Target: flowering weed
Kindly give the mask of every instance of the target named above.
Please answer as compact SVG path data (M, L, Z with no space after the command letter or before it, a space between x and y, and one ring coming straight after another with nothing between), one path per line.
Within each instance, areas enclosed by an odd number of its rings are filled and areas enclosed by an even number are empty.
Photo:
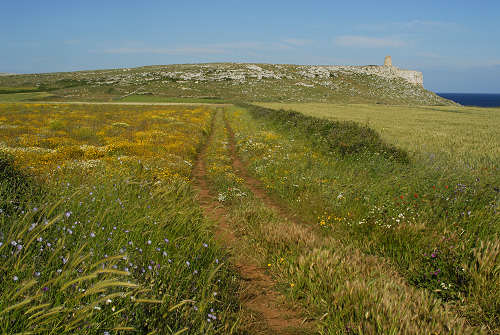
M195 200L190 181L191 165L209 127L212 111L208 109L183 107L161 110L152 108L111 106L21 105L0 105L3 125L0 129L0 333L30 332L35 333L57 332L70 334L121 333L128 331L148 333L160 330L165 333L183 332L212 334L233 327L237 320L238 304L234 297L237 288L233 271L225 264L226 254L214 244L210 228Z
M399 149L391 149L375 137L361 136L364 141L374 141L361 148L353 144L352 150L342 152L324 135L324 128L331 132L336 126L324 127L329 121L300 116L296 113L272 110L245 105L245 109L237 108L227 114L235 134L239 152L249 166L249 170L264 183L266 190L282 199L296 215L320 228L326 236L334 237L368 254L384 257L414 286L425 288L441 299L462 303L460 307L468 317L481 325L498 329L500 319L491 317L498 308L500 300L498 293L480 293L475 284L495 276L496 271L475 273L465 271L478 261L472 251L484 243L498 244L500 229L498 218L499 193L495 190L500 183L497 164L486 169L463 173L460 169L451 175L448 167L441 169L437 165L427 166L419 161L398 158L408 156ZM271 132L276 133L279 140L264 135ZM497 265L499 258L491 256Z

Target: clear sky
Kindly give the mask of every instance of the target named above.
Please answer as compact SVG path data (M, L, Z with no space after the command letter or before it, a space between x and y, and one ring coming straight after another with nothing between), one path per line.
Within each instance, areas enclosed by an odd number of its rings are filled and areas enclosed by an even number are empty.
M218 1L176 0L150 1L80 0L17 1L0 0L0 72L19 73L49 72L128 67L147 65L208 62L263 62L268 63L365 65L383 63L384 55L391 55L395 66L423 71L425 88L438 92L459 92L500 93L500 0L458 0L340 1L328 0L320 1L288 0Z

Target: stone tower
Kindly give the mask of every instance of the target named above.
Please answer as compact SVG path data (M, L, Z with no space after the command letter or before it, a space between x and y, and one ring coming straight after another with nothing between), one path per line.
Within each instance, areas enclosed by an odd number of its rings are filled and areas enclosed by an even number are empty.
M392 66L392 61L391 56L386 56L384 62L384 66Z

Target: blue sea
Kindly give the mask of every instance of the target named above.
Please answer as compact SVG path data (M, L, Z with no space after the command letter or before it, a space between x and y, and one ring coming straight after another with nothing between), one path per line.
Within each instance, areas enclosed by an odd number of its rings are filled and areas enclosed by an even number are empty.
M462 105L468 106L491 107L500 107L500 94L487 94L465 93L435 93L442 97L447 99L452 100Z

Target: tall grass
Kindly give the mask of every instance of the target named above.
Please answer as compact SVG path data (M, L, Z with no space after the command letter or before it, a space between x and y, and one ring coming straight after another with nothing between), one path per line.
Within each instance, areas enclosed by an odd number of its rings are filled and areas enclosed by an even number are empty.
M367 104L283 103L261 103L260 106L276 109L290 109L313 117L337 121L353 121L359 124L367 125L377 131L384 141L407 151L416 161L420 161L426 165L435 165L442 169L448 169L451 174L458 169L466 173L474 173L478 170L496 168L500 165L500 135L497 129L500 124L500 108L467 107L457 106L398 106Z
M240 107L249 107L249 112L257 118L264 118L271 121L282 123L299 131L310 136L311 141L316 145L325 146L328 150L337 152L343 156L354 153L365 152L380 154L391 159L402 162L408 162L408 156L406 152L382 141L378 133L370 128L351 121L336 121L334 122L304 115L298 112L282 110L277 111L250 105L239 104Z
M221 118L216 119L213 142L209 147L207 160L208 178L217 194L218 202L228 210L232 229L238 237L238 252L254 258L271 274L278 283L277 288L288 298L284 303L293 306L302 305L308 318L317 326L316 331L321 334L385 334L452 333L456 334L481 333L481 328L472 328L454 312L449 304L444 303L425 290L412 287L382 258L365 254L343 236L333 236L320 225L302 225L282 217L272 208L267 206L255 196L232 165L228 131ZM261 129L245 140L254 141L255 146L263 150L266 156L275 158L274 153L259 145L265 139L284 144L278 133L265 130L266 124L244 119ZM232 124L241 126L243 122L231 113L226 113ZM235 111L242 118L250 115ZM242 139L244 135L240 132L238 139ZM308 208L301 208L305 213Z
M280 197L297 215L323 229L324 233L366 253L386 258L407 281L416 287L423 288L445 301L453 301L472 323L498 330L499 325L498 312L500 304L500 294L484 288L497 286L499 261L496 249L499 244L499 196L496 185L500 185L496 170L482 170L479 175L469 175L459 171L451 175L448 169L427 168L414 160L409 163L402 164L374 152L364 151L343 156L310 136L314 133L301 126L292 127L278 117L261 117L260 113L238 109L228 115L237 137L239 151L250 166L250 171L262 180L270 192ZM283 112L268 110L267 115L274 113L280 116Z
M133 332L142 334L167 333L211 334L238 331L239 309L237 298L238 282L235 273L227 261L227 255L213 240L213 225L204 218L195 198L189 177L189 169L178 169L171 173L159 174L139 152L124 158L126 147L121 147L119 154L108 150L106 159L85 159L86 155L64 156L64 161L49 162L40 170L22 164L26 157L15 157L16 150L9 149L10 157L3 154L0 160L0 260L0 333L64 333L68 334L121 333ZM189 125L184 125L195 137L183 146L188 149L202 142L203 131ZM72 134L81 142L94 138L90 132ZM187 151L185 159L193 159L197 151ZM88 110L87 115L91 118L96 111ZM61 112L59 117L63 120L68 116ZM171 158L172 168L178 161ZM62 128L66 135L68 128Z

